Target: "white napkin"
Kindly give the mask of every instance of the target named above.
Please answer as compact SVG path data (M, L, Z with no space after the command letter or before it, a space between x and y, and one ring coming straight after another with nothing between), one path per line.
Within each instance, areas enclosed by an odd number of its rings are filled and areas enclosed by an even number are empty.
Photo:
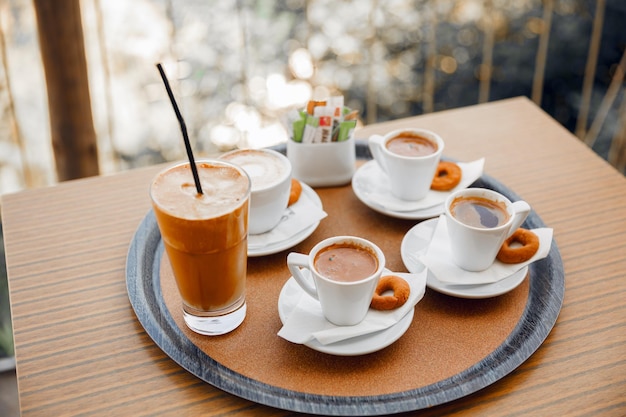
M303 190L298 201L285 209L283 216L279 224L274 228L266 233L254 235L250 234L248 237L248 248L261 248L275 243L282 242L317 222L326 217L327 213L310 198L307 191Z
M386 329L399 322L422 298L425 292L426 276L426 269L422 272L417 274L387 272L382 275L397 275L403 278L409 283L411 290L409 298L404 305L394 310L386 311L381 311L370 309L362 322L353 326L337 326L327 321L324 317L319 302L302 291L300 299L278 333L279 336L294 343L303 344L315 339L321 344L326 345Z
M484 157L478 160L470 162L458 162L457 165L462 169L462 178L458 185L449 191L439 191L429 190L423 199L416 201L408 201L400 199L392 195L388 177L380 168L377 163L373 163L377 172L374 176L374 168L372 168L372 173L369 179L371 189L366 192L368 198L384 208L392 211L405 212L425 209L443 203L450 194L458 190L466 188L480 177L483 173L484 161Z
M486 270L478 272L468 272L455 265L451 258L446 219L446 215L440 215L431 241L426 252L419 257L419 261L425 265L435 276L440 282L459 285L471 285L491 283L497 282L510 276L532 262L545 258L548 254L552 241L553 229L549 228L531 229L539 238L540 246L536 254L526 262L515 264L506 264L497 260Z

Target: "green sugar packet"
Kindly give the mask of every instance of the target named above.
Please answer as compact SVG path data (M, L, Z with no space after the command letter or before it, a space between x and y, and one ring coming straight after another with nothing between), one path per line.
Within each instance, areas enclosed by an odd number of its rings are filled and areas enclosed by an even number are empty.
M303 119L299 119L301 120L297 120L292 123L292 129L293 133L292 137L293 141L298 142L302 142L302 139L305 126L305 120Z
M337 137L337 141L339 142L348 140L351 136L356 126L357 122L356 120L347 120L340 123L339 127L339 131Z

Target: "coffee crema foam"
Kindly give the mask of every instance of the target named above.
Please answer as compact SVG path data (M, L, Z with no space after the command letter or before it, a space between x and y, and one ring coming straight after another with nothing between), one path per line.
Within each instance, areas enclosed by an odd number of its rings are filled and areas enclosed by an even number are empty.
M420 157L430 155L436 152L438 148L437 144L434 140L412 132L402 132L389 140L386 144L386 148L391 152L398 155L409 157Z
M337 243L320 250L316 255L314 261L314 265L318 273L331 280L342 282L352 282L361 280L370 276L376 272L378 268L378 261L375 255L370 249L357 244L347 243Z
M455 218L466 225L479 228L493 228L498 227L504 224L509 220L510 216L507 211L505 204L501 202L491 200L486 198L473 196L459 197L454 199L450 206L450 211Z
M284 161L272 153L255 150L241 150L223 156L222 158L236 164L244 169L250 177L253 191L269 187L283 180L289 171Z
M234 166L216 165L206 162L201 162L196 164L203 194L198 194L189 164L183 164L173 168L159 175L154 181L151 191L152 198L158 203L162 210L173 214L177 217L192 220L216 217L231 211L240 204L247 194L249 185L248 179L238 171Z

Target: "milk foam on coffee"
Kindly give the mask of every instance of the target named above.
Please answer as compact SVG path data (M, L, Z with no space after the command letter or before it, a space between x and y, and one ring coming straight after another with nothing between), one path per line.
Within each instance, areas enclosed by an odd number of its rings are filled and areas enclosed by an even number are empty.
M155 178L152 188L152 197L159 205L162 210L189 220L210 218L219 216L230 211L235 207L241 204L241 199L246 195L248 188L248 180L233 167L217 166L207 163L198 163L198 172L203 193L198 195L191 170L188 164L181 165Z
M289 171L289 169L284 162L275 155L269 152L265 152L249 149L251 150L244 150L225 155L223 158L242 167L247 172L251 179L253 191L270 187L285 178Z

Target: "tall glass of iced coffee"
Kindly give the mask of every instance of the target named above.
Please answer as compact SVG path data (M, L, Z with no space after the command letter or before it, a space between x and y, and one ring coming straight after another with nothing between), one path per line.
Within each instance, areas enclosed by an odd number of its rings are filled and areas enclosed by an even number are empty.
M197 161L196 165L203 193L198 193L189 163L185 162L169 167L157 174L151 185L150 192L153 207L164 244L182 300L182 307L185 322L189 328L198 333L208 335L218 335L232 331L242 323L246 315L245 288L247 268L247 249L248 217L251 182L245 171L236 165L223 161Z

